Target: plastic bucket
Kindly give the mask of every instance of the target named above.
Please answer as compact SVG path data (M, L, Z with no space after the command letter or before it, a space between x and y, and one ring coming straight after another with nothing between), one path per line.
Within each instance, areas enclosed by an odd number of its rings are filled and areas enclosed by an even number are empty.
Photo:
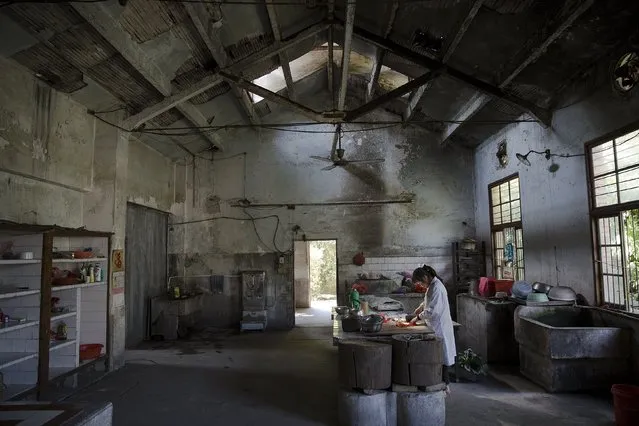
M614 409L616 425L619 426L633 426L637 425L637 419L639 419L639 386L628 385L624 384L614 384L611 390L614 400Z

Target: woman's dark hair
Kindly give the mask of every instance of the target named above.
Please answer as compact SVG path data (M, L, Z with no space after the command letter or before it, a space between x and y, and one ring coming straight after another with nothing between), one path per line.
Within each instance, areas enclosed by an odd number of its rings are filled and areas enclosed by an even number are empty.
M421 267L414 270L412 278L413 282L419 281L420 282L424 282L424 280L427 276L432 279L439 278L435 270L429 266L425 265Z

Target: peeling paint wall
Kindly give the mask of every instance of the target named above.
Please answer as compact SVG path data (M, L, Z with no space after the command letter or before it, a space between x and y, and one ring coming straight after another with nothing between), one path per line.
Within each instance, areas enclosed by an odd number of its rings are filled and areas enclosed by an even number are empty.
M0 59L0 175L0 219L24 223L78 227L114 233L111 239L112 249L124 249L127 200L175 214L180 219L185 213L184 205L192 186L187 188L187 173L184 167L178 166L124 132L98 121L86 113L86 108L68 97L43 85L31 75L8 60ZM123 366L125 331L125 310L137 308L125 306L123 294L111 294L109 320L111 367ZM104 119L118 124L124 116L120 113L103 114Z
M587 188L586 162L584 157L556 158L559 169L554 173L547 171L551 163L542 156L529 156L531 166L522 165L515 157L515 152L525 153L531 150L543 151L548 149L557 154L583 154L585 143L636 122L638 127L639 96L622 99L606 86L583 101L556 112L551 127L547 129L533 123L522 123L509 126L488 140L477 149L475 159L475 214L478 236L490 245L490 226L488 198L488 184L519 172L524 243L526 280L531 282L538 281L571 286L590 301L594 302L593 262ZM497 145L504 140L508 143L509 165L504 168L497 168L496 157ZM488 271L492 270L492 259L488 259Z
M127 178L127 192L129 202L164 211L171 211L175 196L174 185L175 175L173 162L158 152L132 137L129 143L129 156Z
M190 220L222 215L244 220L223 219L177 227L172 232L186 232L185 270L190 274L205 273L237 273L242 267L261 265L273 279L282 283L272 290L278 303L269 312L269 319L289 327L293 324L292 256L286 256L284 267L278 267L276 251L290 251L294 238L337 239L339 290L342 297L347 282L355 278L360 269L350 264L354 254L362 250L368 256L421 256L425 263L436 258L450 264L450 242L474 235L473 184L473 152L455 147L442 149L432 135L422 129L398 127L346 134L343 143L348 159L385 158L382 165L362 165L323 171L326 164L309 156L329 156L333 134L312 134L273 130L244 130L224 135L227 149L214 163L198 162L198 167L211 169L211 174L196 170L196 198L194 204L201 211L192 213ZM414 204L374 206L298 207L294 210L283 208L233 208L235 202L245 197L256 203L298 203L389 199L404 193L415 194ZM235 303L234 318L225 318L223 322L236 324L239 319L239 286L227 294L224 303ZM291 122L308 120L285 111L267 117L269 122ZM365 119L372 121L397 120L395 116L377 111ZM325 125L305 129L332 131L333 126ZM451 276L451 267L441 272L446 280ZM255 223L259 240L248 214L258 219ZM228 309L220 303L210 309ZM301 228L296 236L292 230L295 225ZM245 160L242 152L248 152Z

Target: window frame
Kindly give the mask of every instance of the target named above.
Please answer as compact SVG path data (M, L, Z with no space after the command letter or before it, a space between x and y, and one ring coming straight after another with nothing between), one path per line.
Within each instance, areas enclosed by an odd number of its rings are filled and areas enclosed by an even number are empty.
M599 219L614 217L619 217L621 225L621 216L623 211L639 209L639 200L598 207L596 205L594 179L595 179L592 152L592 148L633 132L639 130L639 121L638 121L583 144L584 146L587 181L588 203L590 222L592 263L593 265L593 278L595 286L595 295L596 305L600 306L606 304L614 308L623 310L630 313L627 307L627 303L623 306L611 303L605 301L603 284L602 280L603 272L598 260L601 244L598 229L598 223ZM624 292L627 293L626 282L625 253L623 253ZM625 244L621 243L622 251L625 251ZM622 171L615 166L615 173Z
M516 233L521 230L522 238L522 242L521 247L517 246L516 249L516 257L521 250L524 254L525 252L523 240L523 217L521 185L521 180L518 173L515 173L488 184L488 199L490 222L491 251L493 274L496 278L501 279L495 275L497 275L498 268L496 262L497 260L495 242L495 234L498 232L502 232L508 228L514 228ZM494 223L494 218L492 194L492 189L513 180L518 178L519 184L519 192L520 220L512 222L497 224ZM522 270L522 280L525 276L525 253L522 257L522 267L513 267L515 275L513 279L517 280L517 271Z

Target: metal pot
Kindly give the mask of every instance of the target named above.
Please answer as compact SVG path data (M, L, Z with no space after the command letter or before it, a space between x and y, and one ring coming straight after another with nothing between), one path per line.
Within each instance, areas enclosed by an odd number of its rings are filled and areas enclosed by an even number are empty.
M543 283L539 282L535 282L532 286L533 291L536 293L543 293L547 294L553 287L553 286Z
M343 315L341 316L348 314L350 310L350 308L346 306L338 306L336 307L335 308L335 312L339 315Z
M572 288L564 286L557 286L550 289L548 293L548 298L553 301L572 302L576 301L576 297L577 297L575 292Z
M362 332L369 333L380 332L382 327L383 321L383 317L376 315L371 315L363 317L360 321Z

